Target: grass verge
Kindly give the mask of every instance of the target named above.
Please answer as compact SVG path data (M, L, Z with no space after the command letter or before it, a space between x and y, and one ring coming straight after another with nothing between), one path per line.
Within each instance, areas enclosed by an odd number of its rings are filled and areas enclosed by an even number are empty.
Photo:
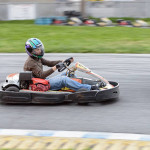
M0 52L16 52L20 53L25 52L24 46L25 42L28 38L35 37L39 38L43 43L45 47L45 51L51 53L89 53L150 53L150 29L137 28L121 27L99 27L77 26L59 26L35 25L33 21L0 21Z

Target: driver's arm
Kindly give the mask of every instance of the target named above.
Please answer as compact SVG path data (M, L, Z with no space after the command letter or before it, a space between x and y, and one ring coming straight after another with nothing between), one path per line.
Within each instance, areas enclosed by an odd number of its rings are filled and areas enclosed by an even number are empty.
M52 67L59 63L60 62L62 62L62 60L54 61L50 61L43 58L41 60L42 64L47 66Z
M52 74L55 70L55 66L50 69L49 69L45 71L43 71L43 69L41 67L34 63L29 63L31 64L27 64L24 68L24 71L32 71L32 73L33 77L37 78L41 78L44 79L48 76Z
M53 73L55 70L52 68L45 71L42 70L42 69L36 67L32 68L33 77L34 75L35 77L44 79Z

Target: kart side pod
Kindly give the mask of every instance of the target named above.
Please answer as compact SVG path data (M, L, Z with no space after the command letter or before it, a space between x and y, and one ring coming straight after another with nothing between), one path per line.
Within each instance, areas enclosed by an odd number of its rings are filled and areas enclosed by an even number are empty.
M115 99L119 97L119 84L117 82L109 81L110 84L114 86L113 88L99 91L100 90L96 90L88 91L78 92L71 94L67 97L69 97L70 100L71 98L74 102L81 103L88 103L101 102L110 100Z

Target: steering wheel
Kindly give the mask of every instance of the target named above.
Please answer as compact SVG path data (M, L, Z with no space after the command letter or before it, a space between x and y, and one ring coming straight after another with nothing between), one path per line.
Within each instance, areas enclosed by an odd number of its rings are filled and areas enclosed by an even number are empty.
M56 66L56 67L58 70L58 72L60 72L64 71L67 67L68 66L71 64L71 59L73 59L73 57L71 57L67 59L63 62L58 63Z

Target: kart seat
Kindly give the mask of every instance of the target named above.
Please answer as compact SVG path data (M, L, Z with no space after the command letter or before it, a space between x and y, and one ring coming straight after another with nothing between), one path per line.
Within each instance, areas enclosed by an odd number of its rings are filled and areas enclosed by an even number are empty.
M21 72L19 75L19 81L31 81L32 79L33 84L39 84L40 83L44 85L48 85L49 83L49 81L44 79L39 78L35 78L32 76L32 72L30 71L23 71L25 72Z

